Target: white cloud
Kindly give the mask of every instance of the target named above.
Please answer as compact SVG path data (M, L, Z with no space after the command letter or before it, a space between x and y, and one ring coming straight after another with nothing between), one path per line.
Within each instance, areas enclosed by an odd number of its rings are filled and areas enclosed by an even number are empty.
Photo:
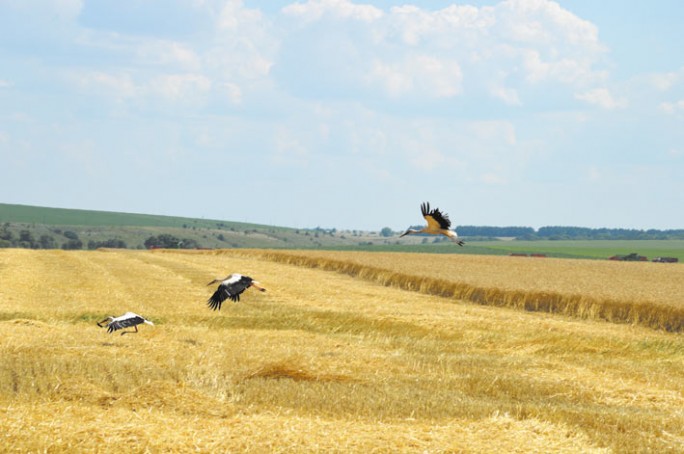
M556 81L564 84L584 86L605 80L607 76L606 72L593 69L594 60L581 58L565 57L561 54L556 58L544 59L540 51L536 49L523 48L513 51L518 54L523 69L526 81L532 83L536 83L548 81Z
M600 107L607 110L613 110L627 107L628 103L626 99L614 97L608 89L604 88L598 88L582 93L576 94L575 98Z
M491 147L491 145L500 144L508 146L516 145L517 141L515 128L511 122L507 121L478 121L468 123L468 130L482 143L486 144Z
M126 73L109 73L101 71L91 71L87 72L73 71L69 73L68 78L76 83L80 89L89 93L102 94L118 99L130 98L138 94L138 90L130 74Z
M351 19L366 22L370 22L378 19L383 16L382 10L371 5L366 5L356 4L346 0L310 0L305 3L294 3L283 8L283 13L287 15L299 17L308 22L316 21L327 15L328 16L339 19Z
M596 167L594 166L590 166L586 171L587 177L590 181L594 182L599 181L602 179L602 174L600 170Z
M493 97L500 99L507 105L517 106L521 105L521 101L519 96L517 90L499 85L490 88L490 92Z
M49 17L53 20L56 18L64 20L67 19L75 19L83 8L84 0L4 0L2 6L18 12L27 13Z
M660 104L659 109L666 114L674 114L676 111L676 104L669 102L664 102Z
M411 144L406 144L410 154L409 161L412 167L420 169L424 171L430 171L438 169L453 168L459 168L463 166L463 163L458 159L447 156L447 155L434 146L424 144L415 143Z
M355 124L351 126L351 132L350 136L351 144L351 152L358 153L367 152L376 155L386 155L388 150L388 133L377 126L373 121L372 126L361 124Z
M265 85L270 85L270 73L274 63L274 56L277 51L280 37L276 37L277 33L272 22L257 9L251 9L244 6L242 0L231 0L222 5L215 22L215 29L207 31L211 34L208 47L204 48L198 47L194 49L201 62L201 73L211 80L213 86L220 90L234 104L242 103L252 90L262 91Z
M152 80L149 90L169 100L191 100L205 95L211 90L212 84L211 79L199 74L171 74L169 75L161 75Z
M403 43L412 46L423 44L434 44L438 47L445 48L452 48L456 42L470 44L477 39L478 34L485 34L487 30L495 24L495 19L492 13L493 9L489 7L479 9L473 6L452 5L434 12L423 10L413 5L405 5L398 7L393 7L390 12L389 35L397 34Z
M599 41L596 27L548 0L506 0L492 6L451 5L439 10L429 10L413 5L393 7L386 12L375 6L344 0L312 0L286 5L275 18L266 16L261 10L246 7L242 0L196 1L186 8L207 10L213 27L203 31L205 38L163 39L84 29L77 37L79 45L100 50L115 56L120 63L113 67L94 67L78 78L82 87L110 89L120 100L152 93L171 99L215 92L218 98L237 106L264 94L264 90L285 89L289 94L316 93L316 98L360 97L374 102L385 99L412 103L485 95L509 106L525 107L532 86L543 83L568 85L582 92L576 98L608 108L624 107L624 102L591 88L606 81L607 73L598 67L605 50ZM77 15L83 2L75 0L55 1L51 5L63 4L64 10ZM320 25L327 29L338 46L334 51L321 43ZM277 63L280 72L272 74Z
M372 99L382 97L412 100L477 96L484 93L510 106L523 106L534 85L555 84L586 92L607 81L608 73L600 67L607 49L599 42L597 27L548 0L505 0L493 6L482 7L454 5L432 11L413 5L393 7L386 14L372 6L353 4L346 0L313 1L297 3L283 9L284 16L294 20L283 24L284 36L297 36L292 40L284 39L281 50L288 55L298 55L300 60L279 60L279 83L296 91L302 86L301 77L316 74L306 85L314 89L319 97L339 97L341 92L361 96L370 94ZM337 49L332 53L327 45L322 51L320 26L325 27L329 36L339 36ZM614 100L613 107L621 106L622 102ZM299 65L288 70L288 65Z
M273 62L267 57L261 54L257 51L250 51L249 48L233 48L230 45L226 47L217 47L212 49L202 56L206 72L218 79L234 81L233 83L245 82L268 78Z
M228 0L225 4L220 13L218 20L218 25L220 29L237 30L242 30L246 24L253 24L263 21L263 17L260 10L244 8L242 0Z
M598 28L590 22L582 19L562 7L557 2L546 0L506 0L496 5L495 10L497 22L497 30L505 40L511 43L521 43L528 47L543 49L548 56L556 58L563 54L571 54L575 57L579 57L581 52L586 52L590 58L606 51L598 38Z
M299 167L308 165L310 158L310 153L308 148L302 141L295 130L285 127L278 127L275 136L274 150L275 152L272 156L273 160L276 164Z
M458 95L462 90L462 81L463 77L460 66L456 63L424 55L411 56L400 62L390 63L379 61L374 62L367 80L372 85L379 84L390 97L397 97L408 94L421 95L437 98L446 98Z
M190 46L186 44L172 41L148 40L140 43L136 50L137 57L146 64L163 65L189 70L199 70L201 67L200 58Z
M675 72L667 72L669 73L656 74L650 75L650 82L653 87L657 90L663 92L667 91L675 85L681 79L681 75Z
M217 91L221 94L228 98L231 103L236 105L242 103L242 91L239 86L233 83L228 82L224 82L217 87Z
M481 175L480 178L481 182L488 185L504 185L508 183L508 180L503 176L497 173L493 172L488 172Z
M201 74L193 73L180 73L148 75L144 74L135 75L139 80L134 79L133 75L126 73L108 73L97 71L72 73L68 76L81 91L90 95L113 99L119 102L126 101L132 101L139 105L143 105L148 102L156 103L159 98L169 101L200 106L205 102L208 94L213 90L213 84L210 78ZM225 97L232 103L236 104L240 102L241 93L239 87L229 84L223 84L217 88L217 93Z
M104 165L98 155L97 148L97 144L87 139L63 144L58 147L61 155L66 159L73 163L82 171L92 175L101 175L106 169L106 165Z
M183 4L195 13L203 8L202 18L210 18L211 27L185 39L164 39L93 29L82 29L74 39L79 46L102 51L116 57L119 66L91 68L82 85L109 87L126 99L144 87L173 98L216 89L231 104L244 103L254 93L262 93L264 88L290 88L290 95L303 85L318 97L360 96L375 100L386 98L417 102L477 96L483 93L509 106L524 106L531 86L543 83L565 84L584 91L577 99L613 108L622 107L622 101L598 96L590 90L606 80L607 74L598 67L605 52L595 26L549 0L505 0L492 6L450 5L440 10L429 10L413 5L396 6L384 11L376 6L345 0L310 0L286 5L278 15L270 17L258 9L245 7L243 0L209 1L194 0ZM83 0L44 0L40 3L75 19L83 7ZM336 51L320 44L321 24L334 36L341 37ZM277 76L271 73L276 62L284 69ZM12 1L16 8L25 9L20 1Z
M679 101L671 102L665 102L661 103L659 107L661 111L667 114L674 114L680 112L684 112L684 99Z
M167 39L149 35L113 31L107 28L83 28L74 34L70 45L74 54L98 54L98 58L76 69L64 69L67 80L89 95L135 103L137 107L154 109L160 98L187 106L201 107L210 101L217 105L222 102L232 105L242 104L252 92L262 97L263 90L272 83L269 78L277 43L273 26L259 10L245 7L240 0L195 2L175 7L177 11L180 7L189 8L194 14L199 7L205 9L203 26L209 24L200 34ZM70 59L64 59L66 68ZM212 91L215 97L208 97Z

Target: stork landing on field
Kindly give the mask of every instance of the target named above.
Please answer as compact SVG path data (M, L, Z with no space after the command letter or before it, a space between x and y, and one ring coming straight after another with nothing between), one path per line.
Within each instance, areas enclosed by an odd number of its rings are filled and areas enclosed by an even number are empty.
M214 294L209 298L207 303L210 308L214 310L220 310L222 304L226 299L230 299L234 302L238 302L242 293L248 288L253 287L263 292L267 290L260 286L258 282L254 280L250 277L235 273L234 273L223 279L214 279L206 285L211 285L220 281L220 284Z
M428 225L420 230L409 229L399 237L402 237L409 234L418 234L422 233L429 234L440 234L445 236L456 243L460 246L464 245L463 241L459 239L455 231L450 230L451 222L447 214L442 212L437 208L430 210L430 206L428 202L421 204L421 211L423 216L426 220Z
M145 323L150 325L154 325L154 323L137 314L131 312L127 312L123 315L118 317L109 316L96 324L100 327L108 326L108 333L111 333L120 329L126 328L131 326L134 327L135 331L122 331L121 335L128 333L137 333L138 331L137 325ZM102 324L106 322L106 326Z

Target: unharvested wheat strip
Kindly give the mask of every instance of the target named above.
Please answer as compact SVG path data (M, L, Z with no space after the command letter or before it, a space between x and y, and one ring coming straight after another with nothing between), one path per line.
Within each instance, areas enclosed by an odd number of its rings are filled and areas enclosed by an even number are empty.
M459 254L455 255L442 254L361 252L315 251L253 251L254 254L283 254L311 259L343 261L349 266L353 264L380 268L414 276L421 276L465 283L475 287L498 288L508 290L525 290L554 291L564 293L589 293L596 297L608 297L680 305L684 297L684 287L681 283L684 278L684 267L678 265L666 266L657 263L619 262L604 260L592 260L487 256ZM250 253L247 251L221 251L228 254Z
M684 330L684 275L684 267L678 266L665 268L658 264L622 264L585 261L542 259L511 263L511 257L470 257L462 255L447 257L435 254L415 254L343 253L314 251L307 252L223 251L230 255L252 255L284 263L334 271L409 290L470 301L480 304L512 307L525 310L561 313L567 315L621 322L633 323L673 332ZM473 271L472 264L478 265Z

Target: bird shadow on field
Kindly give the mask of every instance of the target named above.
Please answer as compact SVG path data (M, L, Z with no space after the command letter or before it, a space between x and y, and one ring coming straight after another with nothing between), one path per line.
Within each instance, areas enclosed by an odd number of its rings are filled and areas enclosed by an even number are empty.
M299 382L335 382L339 383L346 382L354 382L359 380L348 376L337 374L315 373L309 371L302 367L295 365L287 360L265 364L249 371L235 381L242 382L253 379L288 379Z
M1 320L0 322L5 323L16 325L30 326L34 327L45 328L51 328L50 324L43 321L38 320L29 318L11 318L13 319Z

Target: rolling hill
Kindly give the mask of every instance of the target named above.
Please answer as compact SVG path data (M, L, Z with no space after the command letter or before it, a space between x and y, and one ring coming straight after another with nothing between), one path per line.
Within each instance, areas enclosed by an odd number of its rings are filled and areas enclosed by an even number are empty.
M297 248L348 246L371 242L383 243L385 239L375 232L338 232L334 229L313 228L301 229L220 220L87 210L42 207L8 204L0 204L0 225L10 232L13 239L18 240L22 231L29 231L36 242L44 235L53 236L57 248L66 243L70 235L64 236L65 231L75 235L83 242L83 248L87 248L89 242L100 242L119 238L129 248L137 249L144 248L145 240L152 236L171 235L181 240L192 240L200 248L236 248L240 247Z
M334 228L306 228L302 229L222 220L88 210L42 207L0 203L0 247L18 247L34 249L96 249L100 247L124 247L130 249L143 249L154 243L149 240L163 236L166 241L159 243L159 247L172 248L232 249L239 248L361 250L367 251L502 255L519 254L540 254L552 257L605 259L616 254L638 253L651 259L660 256L673 257L684 263L684 239L612 240L537 240L531 241L505 240L477 237L466 237L467 247L461 248L440 237L416 236L398 238L398 232L393 236L385 237L378 232L338 230Z

